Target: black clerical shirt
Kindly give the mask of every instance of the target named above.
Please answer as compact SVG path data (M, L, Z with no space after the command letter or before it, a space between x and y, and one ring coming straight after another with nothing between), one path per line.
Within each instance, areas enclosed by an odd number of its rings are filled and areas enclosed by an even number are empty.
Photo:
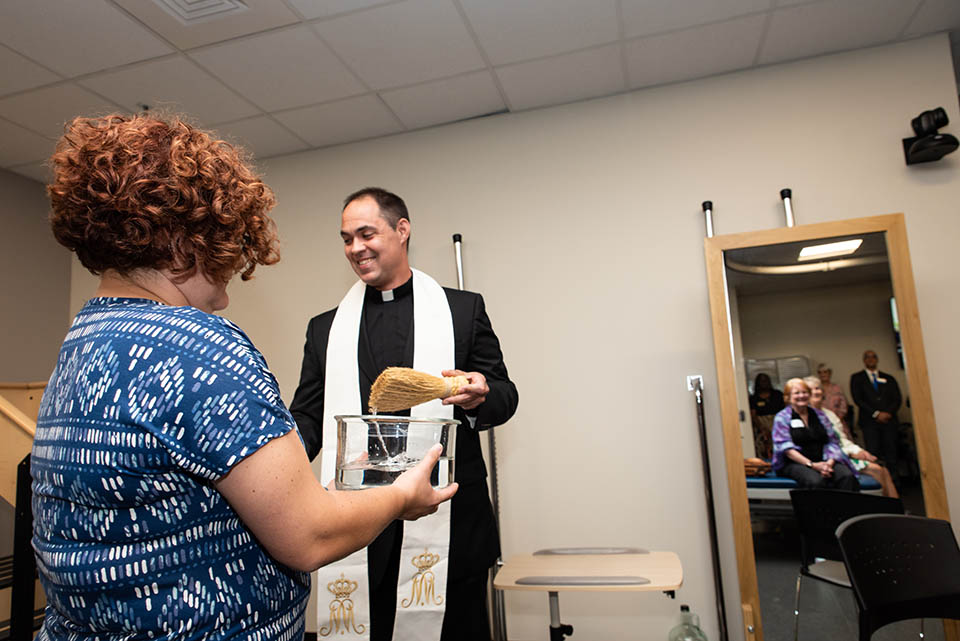
M368 401L370 387L379 374L388 367L412 367L414 351L413 320L413 284L412 277L403 284L387 292L382 292L370 286L366 286L358 347L358 361L361 369L360 373L361 397L364 406L363 414L369 413ZM409 415L409 410L394 414Z

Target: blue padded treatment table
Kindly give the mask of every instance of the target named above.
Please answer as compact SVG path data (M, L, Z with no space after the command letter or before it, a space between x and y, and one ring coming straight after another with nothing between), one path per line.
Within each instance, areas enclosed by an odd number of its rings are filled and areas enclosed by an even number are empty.
M771 470L766 476L746 477L748 499L783 500L790 501L789 491L798 487L793 479L776 476ZM881 485L873 478L865 474L861 473L859 477L861 492L879 495L881 494Z

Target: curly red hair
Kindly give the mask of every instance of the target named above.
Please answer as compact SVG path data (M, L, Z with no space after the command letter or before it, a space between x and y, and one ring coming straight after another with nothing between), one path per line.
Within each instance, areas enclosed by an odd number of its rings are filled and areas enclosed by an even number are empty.
M168 269L179 275L191 274L198 267L210 280L226 282L238 272L248 281L257 266L279 262L277 228L267 213L275 204L274 194L249 167L239 149L175 117L164 120L150 115L114 115L96 118L77 118L68 124L51 160L55 180L47 188L52 204L51 227L58 242L76 253L81 263L96 276L111 268L123 274L139 268Z

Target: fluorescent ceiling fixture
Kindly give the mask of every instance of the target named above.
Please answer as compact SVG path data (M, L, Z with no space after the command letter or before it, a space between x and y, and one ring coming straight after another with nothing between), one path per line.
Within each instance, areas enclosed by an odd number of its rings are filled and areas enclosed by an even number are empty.
M246 4L241 0L153 0L157 4L169 14L185 25L189 25L218 18L248 10Z
M801 261L846 255L854 253L859 248L863 241L862 239L854 239L850 240L804 247L799 254L798 260Z

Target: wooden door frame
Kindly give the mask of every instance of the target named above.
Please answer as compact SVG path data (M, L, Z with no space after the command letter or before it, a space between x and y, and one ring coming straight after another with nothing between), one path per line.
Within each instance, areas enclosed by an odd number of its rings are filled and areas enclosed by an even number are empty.
M726 464L742 611L753 613L755 630L747 634L759 641L763 640L755 559L743 461L735 370L732 349L727 283L725 276L724 251L752 247L879 232L885 232L892 285L897 305L911 404L923 493L927 516L949 520L948 506L930 387L903 213L885 215L705 238L704 244ZM950 641L960 641L960 623L944 620L945 636Z

